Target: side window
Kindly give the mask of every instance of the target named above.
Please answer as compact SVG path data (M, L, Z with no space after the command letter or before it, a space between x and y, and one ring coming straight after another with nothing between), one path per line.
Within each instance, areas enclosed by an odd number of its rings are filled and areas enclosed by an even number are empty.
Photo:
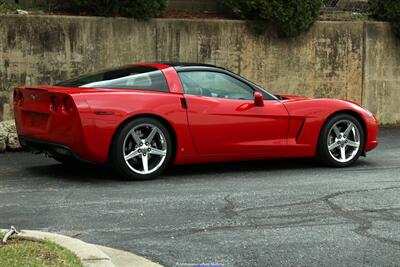
M221 98L234 99L253 100L253 89L249 86L241 81L229 75L223 73L207 71L189 71L185 72L179 72L179 76L183 85L186 94Z
M98 73L86 75L64 82L57 84L57 86L90 88L127 89L147 90L156 91L167 92L169 91L167 83L162 71L149 67L138 66L140 67L128 67L116 69L106 70Z
M120 75L116 73L105 73L104 76L105 77L104 81L95 82L79 86L85 88L113 88L132 89L136 89L158 91L162 91L167 92L168 90L167 84L162 72L158 70L146 73L128 73L125 75Z

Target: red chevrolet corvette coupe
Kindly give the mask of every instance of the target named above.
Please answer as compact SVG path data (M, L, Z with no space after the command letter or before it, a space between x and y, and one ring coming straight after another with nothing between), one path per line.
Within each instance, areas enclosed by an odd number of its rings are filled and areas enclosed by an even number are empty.
M332 99L312 99L305 97L282 95L273 95L255 84L225 69L205 64L156 63L152 64L135 64L83 76L51 86L29 86L17 88L14 93L15 120L20 141L23 147L34 152L43 152L63 163L72 164L78 160L111 165L118 175L130 179L148 179L157 176L172 164L200 163L260 159L315 157L326 165L337 167L349 166L363 155L377 146L378 123L374 116L364 108L352 102Z

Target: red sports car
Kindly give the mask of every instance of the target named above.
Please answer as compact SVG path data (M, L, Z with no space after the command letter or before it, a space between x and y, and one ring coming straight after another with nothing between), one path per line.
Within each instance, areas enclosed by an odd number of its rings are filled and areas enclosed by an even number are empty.
M73 164L75 160L104 164L109 163L119 176L131 179L148 179L160 175L170 164L180 164L262 159L317 157L324 164L337 167L349 166L363 155L377 146L378 123L374 115L356 103L332 99L312 99L305 97L272 94L255 84L225 69L206 64L155 63L129 65L79 77L51 86L28 86L17 88L14 93L15 120L20 141L23 147L34 152L43 152L63 163Z

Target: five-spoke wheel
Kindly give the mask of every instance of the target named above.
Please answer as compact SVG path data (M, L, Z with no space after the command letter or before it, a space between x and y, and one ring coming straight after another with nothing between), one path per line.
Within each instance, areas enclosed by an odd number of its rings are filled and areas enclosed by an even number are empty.
M363 129L358 120L352 116L347 114L340 114L331 118L322 129L318 147L318 156L320 160L329 165L333 166L342 167L349 166L358 159L364 148L364 134Z
M111 158L112 164L116 172L123 177L130 179L149 179L155 177L165 169L169 163L172 153L172 143L170 134L164 125L160 122L152 118L138 118L125 125L118 134L113 144Z
M157 126L147 123L145 124L140 124L132 129L126 137L123 144L124 150L124 157L127 164L131 169L133 171L139 174L149 174L155 171L157 171L165 160L167 153L167 145L165 136Z

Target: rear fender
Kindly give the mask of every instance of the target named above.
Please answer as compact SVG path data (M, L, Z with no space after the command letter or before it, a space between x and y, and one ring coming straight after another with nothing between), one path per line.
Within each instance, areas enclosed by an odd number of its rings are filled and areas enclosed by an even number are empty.
M191 136L187 119L186 109L182 105L181 101L182 95L176 94L157 92L143 92L136 90L131 90L123 92L108 92L84 94L85 97L94 118L96 129L96 136L98 144L98 150L101 155L101 162L107 162L110 148L112 143L113 137L122 126L133 118L147 115L161 117L172 127L176 135L176 162L180 162L183 156L196 154L196 152Z

